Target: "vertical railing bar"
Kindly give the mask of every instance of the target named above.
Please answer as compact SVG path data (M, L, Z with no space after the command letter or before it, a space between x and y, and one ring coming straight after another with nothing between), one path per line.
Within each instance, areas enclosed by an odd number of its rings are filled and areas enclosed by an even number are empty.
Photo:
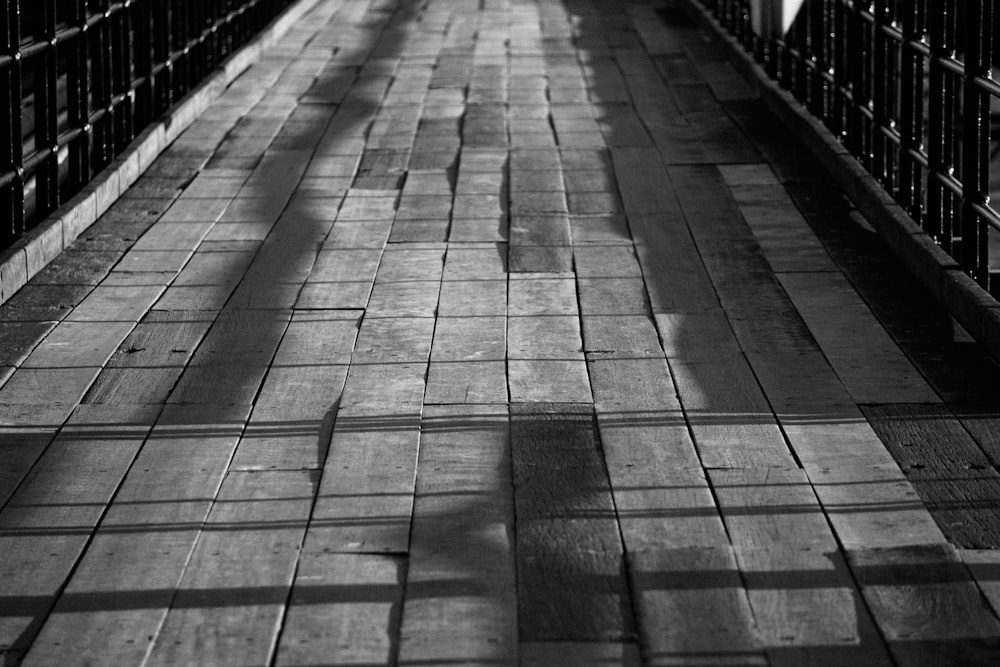
M909 4L904 3L901 16L902 34L900 76L904 84L898 87L900 94L900 107L899 111L901 144L899 163L898 197L907 212L919 222L920 216L919 210L917 166L910 152L919 148L920 142L918 129L923 92L923 78L917 75L918 71L917 61L920 57L910 44L918 38L917 25L917 1Z
M988 173L989 109L989 95L975 84L976 76L989 76L989 29L991 18L988 3L983 0L967 0L965 6L966 14L964 24L965 74L963 84L963 111L962 126L963 134L962 175L963 191L961 215L962 245L960 261L967 272L984 287L989 287L987 226L975 208L976 203L986 205L988 185L982 177Z
M35 149L40 153L49 151L35 170L35 214L41 216L49 213L58 206L59 188L58 105L57 89L56 16L55 0L45 0L35 5L36 24L33 28L34 38L48 43L48 47L37 56L38 62L35 68Z
M24 202L23 151L21 136L21 92L20 27L19 0L5 0L5 20L7 28L3 36L4 42L4 51L13 58L10 66L3 75L5 90L9 97L1 112L0 123L4 132L3 140L4 144L0 162L5 171L14 174L14 179L0 191L0 213L10 213L3 216L9 221L0 228L0 243L6 246L20 234L24 225Z

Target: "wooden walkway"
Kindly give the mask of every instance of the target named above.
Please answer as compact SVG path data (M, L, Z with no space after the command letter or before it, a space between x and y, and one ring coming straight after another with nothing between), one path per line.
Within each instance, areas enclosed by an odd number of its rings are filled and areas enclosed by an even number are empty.
M839 193L765 111L711 43L664 0L326 0L226 91L83 238L0 308L0 655L6 665L445 665L452 664L1000 665L1000 372L899 270Z

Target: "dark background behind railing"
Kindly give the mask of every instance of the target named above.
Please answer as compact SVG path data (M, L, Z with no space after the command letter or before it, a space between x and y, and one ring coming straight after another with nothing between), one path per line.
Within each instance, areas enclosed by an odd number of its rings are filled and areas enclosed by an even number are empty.
M0 22L0 175L0 251L85 186L97 172L107 166L145 128L219 66L235 50L244 45L294 0L0 0L4 10Z
M816 115L926 232L984 287L1000 295L1000 276L989 268L1000 263L1000 216L989 200L991 190L1000 197L1000 157L997 150L1000 86L992 76L992 66L1000 61L1000 0L806 0L787 35L765 38L754 35L747 0L698 0L734 35L776 81Z

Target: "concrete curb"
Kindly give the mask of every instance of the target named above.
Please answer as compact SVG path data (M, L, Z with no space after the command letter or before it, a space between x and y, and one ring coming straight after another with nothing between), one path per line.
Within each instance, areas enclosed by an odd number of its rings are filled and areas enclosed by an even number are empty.
M911 218L817 118L813 116L788 92L779 87L728 32L699 4L691 0L683 0L682 5L689 15L728 49L731 63L751 84L771 111L800 138L848 196L860 212L881 235L892 252L924 287L944 306L995 359L1000 360L1000 303L962 271L957 261L940 248Z
M278 41L298 20L322 0L301 0L290 6L250 42L233 54L213 73L165 114L136 137L128 148L76 195L43 220L9 248L0 253L0 304L5 302L101 216L149 167L166 148L207 109L210 104L242 73L261 58L262 52Z

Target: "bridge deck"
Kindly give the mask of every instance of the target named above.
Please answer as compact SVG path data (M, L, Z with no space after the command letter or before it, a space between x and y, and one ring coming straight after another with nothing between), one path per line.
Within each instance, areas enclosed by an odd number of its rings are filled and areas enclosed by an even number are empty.
M767 113L704 35L664 3L506 0L332 0L322 3L233 85L76 244L0 309L0 652L27 665L332 664L996 664L1000 649L1000 372L976 345L902 273L829 180Z

